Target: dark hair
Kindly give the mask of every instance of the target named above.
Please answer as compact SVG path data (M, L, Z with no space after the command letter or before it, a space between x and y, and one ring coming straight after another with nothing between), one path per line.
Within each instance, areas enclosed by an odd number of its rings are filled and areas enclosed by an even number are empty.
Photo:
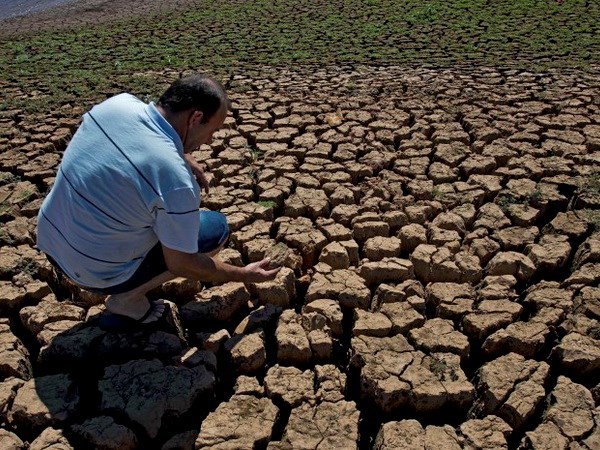
M208 122L215 113L220 110L222 104L229 110L229 101L226 93L222 85L215 80L205 75L196 73L194 74L185 76L175 81L163 94L158 101L158 104L173 113L184 111L192 108L200 110L204 116L202 120L203 123Z

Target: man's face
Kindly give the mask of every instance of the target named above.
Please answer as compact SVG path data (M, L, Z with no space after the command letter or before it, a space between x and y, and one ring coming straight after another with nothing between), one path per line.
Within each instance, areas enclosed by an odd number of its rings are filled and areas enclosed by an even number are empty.
M212 143L213 134L222 127L228 113L227 108L223 107L213 115L208 122L202 123L203 114L199 110L192 111L188 120L188 130L184 145L184 152L191 152L198 148L200 145Z

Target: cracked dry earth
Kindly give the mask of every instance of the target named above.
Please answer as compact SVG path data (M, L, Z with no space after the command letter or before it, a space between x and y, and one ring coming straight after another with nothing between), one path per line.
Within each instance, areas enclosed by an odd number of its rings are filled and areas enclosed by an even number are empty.
M105 333L93 324L103 300L55 279L45 258L34 249L35 215L83 109L66 106L37 117L5 110L0 117L2 153L0 280L0 446L4 449L138 448L399 449L600 449L600 236L598 229L600 150L600 71L535 73L480 68L448 70L362 67L295 71L273 70L251 77L235 75L228 81L234 111L210 147L202 147L195 154L209 169L214 185L202 206L226 212L233 232L230 245L219 257L238 265L273 254L285 263L276 281L254 285L235 283L211 286L176 279L154 294L175 302L173 324L151 332ZM156 74L168 81L175 74Z

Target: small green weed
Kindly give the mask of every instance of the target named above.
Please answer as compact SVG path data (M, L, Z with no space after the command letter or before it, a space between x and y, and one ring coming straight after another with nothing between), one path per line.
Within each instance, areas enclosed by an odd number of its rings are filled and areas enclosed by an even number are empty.
M530 204L538 204L542 201L543 197L543 193L536 187L535 189L529 192L525 196L521 197L516 197L509 193L503 193L499 194L495 201L495 202L505 214L509 214L511 206L518 205L526 206Z
M277 207L277 203L275 201L267 200L269 201L263 200L259 201L256 203L267 208L273 208Z
M3 185L17 182L21 180L20 176L17 175L12 173L6 172L0 172L0 185Z
M600 210L595 210L588 209L584 210L587 218L594 232L599 232L600 230Z
M9 203L5 201L5 202L0 203L0 216L2 216L10 212L12 208L11 205L7 204Z
M439 18L439 12L438 7L434 4L428 4L428 5L417 7L412 10L406 17L406 21L411 24L423 24L432 23Z
M456 373L455 369L450 367L442 360L431 356L431 360L429 366L430 371L441 381L445 380L447 375L450 377L451 381L455 381L458 380L458 376Z
M540 189L536 187L533 191L529 192L525 201L528 203L538 204L542 199L543 195Z
M20 272L25 273L33 278L37 276L38 272L38 268L37 264L33 261L27 258L22 258L19 262L18 266L17 267Z
M19 193L19 194L13 201L18 204L30 199L31 196L34 195L34 191L30 189L24 189L23 191Z
M590 176L586 177L585 182L581 187L585 192L595 196L597 195L600 196L600 172L589 175Z
M252 158L252 162L255 163L264 157L264 152L261 150L253 146L247 145L246 147L247 149L250 153Z

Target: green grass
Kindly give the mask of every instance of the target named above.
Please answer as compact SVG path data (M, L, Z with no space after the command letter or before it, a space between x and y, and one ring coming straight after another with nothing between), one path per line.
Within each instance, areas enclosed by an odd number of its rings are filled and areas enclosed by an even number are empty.
M509 65L529 68L566 67L583 67L600 61L600 3L581 0L569 0L560 5L553 0L404 0L348 0L341 2L318 0L245 1L217 0L212 2L202 1L187 13L168 13L107 23L80 29L66 29L7 39L0 43L0 63L4 80L25 90L37 89L47 96L32 100L3 101L3 108L26 107L30 110L38 110L86 98L98 99L125 89L140 95L155 96L161 89L157 80L131 76L135 73L148 71L200 69L225 77L230 73L243 73L262 65L349 64L364 63L382 65L397 64L450 66L456 64Z
M20 181L21 179L19 176L8 172L0 172L0 186Z
M432 373L441 381L446 380L446 377L450 378L451 381L456 381L458 378L455 369L447 365L445 361L434 357L431 357L429 368Z
M258 201L257 204L267 208L273 208L277 207L277 203L274 201L269 200L265 201Z
M251 155L253 163L258 161L264 157L264 152L256 148L252 147L250 150Z
M20 195L14 199L14 203L21 203L27 200L33 195L34 195L34 191L29 189L26 189L19 193Z
M21 258L18 265L18 271L26 274L34 278L38 276L39 268L36 262L28 258Z
M596 210L586 209L584 212L591 227L593 232L600 232L600 211Z
M1 203L0 204L0 216L2 216L7 213L11 210L11 204L10 206L7 202L3 202Z
M599 173L595 173L585 177L584 181L580 187L582 191L590 195L596 196L600 196L600 171Z

